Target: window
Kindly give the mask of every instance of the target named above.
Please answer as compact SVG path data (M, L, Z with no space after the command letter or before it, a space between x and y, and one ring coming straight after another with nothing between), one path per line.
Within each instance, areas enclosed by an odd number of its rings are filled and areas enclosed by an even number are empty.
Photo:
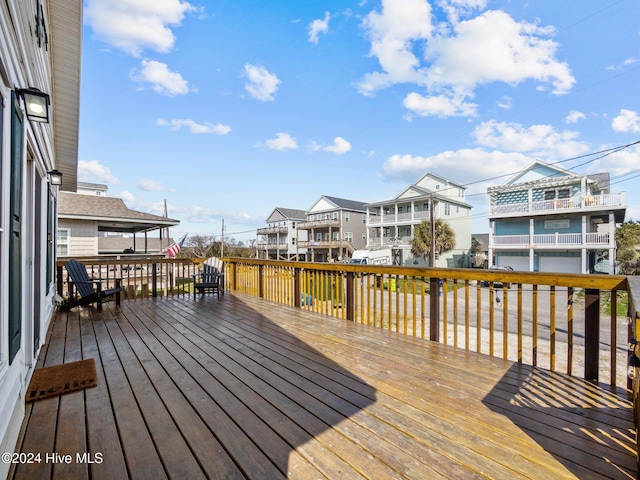
M444 212L446 216L450 215L451 205L448 203L444 203Z
M349 223L350 216L349 212L345 212L344 216L345 222Z
M295 229L296 225L296 224L297 223L293 222L290 224L292 225L292 229Z
M59 228L57 231L56 246L56 250L57 256L69 256L69 229L63 229Z
M563 188L559 189L555 189L549 190L544 191L544 200L562 199L570 197L570 188Z
M424 203L423 206L423 211L429 211L429 203Z
M339 239L339 232L334 232L336 231L332 232L332 240L334 241L338 241Z
M397 208L397 212L400 214L403 213L403 208L402 206L398 206Z
M295 245L295 238L292 238L291 241L292 241L292 245Z
M363 214L362 217L362 223L365 224L366 224L366 215Z
M351 232L344 232L344 240L351 242L353 241L353 233Z
M322 233L316 233L316 240L319 242L323 241L322 240Z

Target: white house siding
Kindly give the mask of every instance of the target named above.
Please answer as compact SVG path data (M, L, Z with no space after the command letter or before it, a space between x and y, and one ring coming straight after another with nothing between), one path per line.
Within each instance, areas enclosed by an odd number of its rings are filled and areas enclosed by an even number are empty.
M68 256L73 257L93 256L98 254L98 232L97 221L67 220L60 219L58 229L69 229L69 251Z
M51 95L52 111L62 115L63 108L55 94L52 70L55 54L64 61L75 57L64 48L57 48L67 37L80 43L82 1L78 0L44 0L40 1L6 0L0 3L0 137L0 271L0 385L0 452L10 452L14 450L25 411L24 394L53 314L52 300L55 284L55 254L48 240L48 233L55 235L55 209L48 208L57 195L57 187L49 188L47 172L55 168L63 170L62 164L57 161L56 153L67 138L53 140L55 123L45 124L33 122L15 112L24 112L24 102L20 99L14 102L15 89L33 87ZM67 15L65 22L75 23L77 30L67 29L63 32L54 27L53 10L59 6L74 13L75 17ZM37 5L41 5L49 42L46 46L44 35L38 43L35 25ZM20 223L14 223L11 208L11 197L15 197ZM7 476L10 464L0 461L0 479ZM67 165L72 167L75 175L76 159L66 159ZM18 158L16 169L12 164L12 158ZM59 91L69 92L65 86L59 86ZM11 318L18 319L11 329ZM80 58L78 50L76 60L79 68ZM10 346L11 339L15 339L14 345ZM13 225L19 225L15 233ZM13 266L10 260L18 260ZM68 71L69 79L74 73Z

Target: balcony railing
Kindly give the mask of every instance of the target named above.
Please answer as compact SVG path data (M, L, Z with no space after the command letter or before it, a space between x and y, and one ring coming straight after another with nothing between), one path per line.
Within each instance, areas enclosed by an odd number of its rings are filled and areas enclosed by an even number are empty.
M304 229L306 230L314 228L334 226L340 226L340 219L320 219L322 220L317 220L298 223L298 229Z
M492 235L490 244L494 246L521 246L530 248L549 246L572 246L593 245L608 246L612 239L611 235L607 233L588 233L583 236L581 233L569 233L565 234L557 233L551 234L515 235Z
M594 196L583 196L561 199L546 200L527 203L518 203L499 205L491 205L490 210L490 216L503 216L513 214L536 214L557 212L600 210L604 208L617 207L623 207L625 204L625 193L618 194L609 194Z
M424 219L429 219L429 211L415 211L413 212L408 212L395 214L373 215L369 215L367 218L367 223L372 225L379 224L413 223L422 221Z
M282 233L286 234L288 232L288 228L286 227L268 227L264 228L261 228L257 230L257 234L262 235L264 235Z

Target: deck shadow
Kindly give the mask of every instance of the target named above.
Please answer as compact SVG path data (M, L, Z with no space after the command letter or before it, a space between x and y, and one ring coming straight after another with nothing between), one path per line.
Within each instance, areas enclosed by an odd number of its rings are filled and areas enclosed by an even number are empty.
M566 470L568 475L573 475L577 478L602 478L602 471L611 479L624 479L637 478L637 470L634 429L630 403L624 390L597 385L578 378L515 363L484 398L482 402L493 411L506 417L523 432L554 457Z

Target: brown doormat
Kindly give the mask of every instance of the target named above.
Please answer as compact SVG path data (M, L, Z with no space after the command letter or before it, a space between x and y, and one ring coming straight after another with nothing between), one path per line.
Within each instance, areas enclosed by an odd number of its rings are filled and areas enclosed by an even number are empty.
M68 393L97 385L97 376L95 362L93 358L85 360L36 369L33 374L26 395L25 401L29 402L60 395Z

